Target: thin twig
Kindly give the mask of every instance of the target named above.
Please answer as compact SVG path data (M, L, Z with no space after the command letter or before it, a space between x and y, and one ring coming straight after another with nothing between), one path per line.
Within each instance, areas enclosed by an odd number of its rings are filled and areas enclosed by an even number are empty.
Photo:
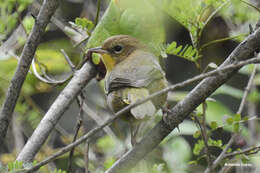
M88 104L86 101L87 100L84 100L83 107L83 111L92 119L100 126L101 125L110 117L114 116L111 112L111 116L107 110L106 113L103 113L102 117L90 106ZM119 141L118 140L117 136L114 133L110 127L106 126L103 130L115 141Z
M191 84L191 83L199 81L210 76L219 75L223 74L228 71L236 69L248 64L255 63L260 63L260 57L258 58L253 58L249 60L242 61L238 63L225 66L209 72L201 74L185 81L168 87L158 92L154 93L147 97L128 106L117 112L114 117L112 117L100 126L97 127L89 131L88 133L81 137L73 143L70 144L65 147L64 147L57 152L50 156L46 158L42 161L38 163L34 166L28 169L26 172L30 172L34 171L38 169L42 166L48 163L58 157L69 151L76 146L82 143L91 137L106 126L109 125L121 115L126 112L130 110L130 109L147 101L155 97L168 92Z
M247 97L252 86L253 86L254 80L257 70L257 65L254 65L254 67L249 80L247 85L245 89L243 97L238 110L237 113L237 114L241 114L245 105Z
M32 61L32 65L33 73L37 79L38 79L43 82L50 84L61 84L65 82L69 79L71 78L72 74L72 73L65 78L60 80L57 80L50 77L43 71L45 70L42 70L40 63L39 65L40 69L43 74L43 76L38 73L37 70L35 63L35 59L36 61L35 57Z
M209 150L208 141L207 131L206 124L206 111L207 107L206 102L203 102L202 105L203 113L202 118L202 122L201 124L203 125L200 125L202 137L205 145L205 150L206 158L209 166L210 172L212 169L212 165L211 154Z
M95 20L95 24L94 22L95 26L96 26L98 22L100 13L101 1L102 0L98 0L97 3L97 10Z
M85 144L85 156L84 154L85 158L84 156L85 162L85 173L89 173L88 169L89 171L89 141L86 141Z
M257 121L248 121L248 127L250 135L249 146L250 144L250 146L254 144L258 141L256 137L256 127ZM253 118L253 120L256 116L254 115L257 115L257 103L254 102L249 100L247 106L248 120ZM256 90L256 86L255 85L252 87L252 91Z
M223 159L236 156L237 155L245 154L248 155L255 154L259 152L260 150L260 146L255 146L257 147L250 147L240 151L236 151L231 153L225 154L223 157Z
M73 73L74 72L75 72L76 67L75 66L71 60L70 59L66 52L65 53L64 49L59 50L61 51L61 52L65 58Z
M82 127L83 117L83 100L84 100L83 98L81 102L77 97L77 101L79 106L79 111L78 118L75 131L73 139L72 143L73 142L75 142L77 138L81 125ZM74 147L70 152L68 160L68 167L67 171L68 173L72 172L72 160L74 152L74 148L75 149ZM78 97L80 97L79 95Z

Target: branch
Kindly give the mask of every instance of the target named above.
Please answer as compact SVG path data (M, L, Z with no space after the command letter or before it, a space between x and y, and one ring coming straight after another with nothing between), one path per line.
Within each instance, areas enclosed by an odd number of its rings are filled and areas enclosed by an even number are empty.
M38 163L34 166L26 170L26 172L30 172L35 171L41 167L42 166L52 161L58 157L62 155L71 150L82 143L86 140L90 138L105 127L109 125L114 121L121 115L125 113L130 110L130 109L147 101L155 97L173 90L186 86L210 76L219 75L220 75L228 71L236 69L248 64L255 63L260 63L260 57L256 58L255 58L241 62L236 64L232 64L222 68L211 71L210 72L201 74L185 81L168 87L147 97L142 100L136 102L136 103L132 104L117 112L114 117L112 117L106 121L106 122L99 126L91 130L86 134L74 142L64 147L57 152L50 156L46 158L42 161Z
M254 83L254 79L257 71L257 65L254 65L253 71L250 76L250 78L247 85L245 89L245 91L243 95L243 97L238 110L237 114L241 114L245 105L247 97L248 97L249 92L251 89Z
M101 1L102 0L98 0L97 5L97 10L94 24L96 26L98 22L100 13Z
M79 108L79 112L77 118L77 122L74 135L72 143L73 142L75 142L78 136L78 134L83 122L83 102L84 98L82 93L78 95L81 95L77 97L77 100ZM68 166L67 171L68 173L72 172L72 165L74 152L75 148L73 148L70 152L68 160ZM82 98L80 101L79 97L83 97Z
M41 149L40 148L47 138L52 129L54 128L58 121L71 104L74 99L90 80L96 75L96 71L95 69L90 62L87 62L80 70L75 72L74 76L68 84L60 94L51 106L32 135L19 155L17 159L17 160L25 162L29 162L32 161L37 152Z
M251 154L255 154L259 152L260 150L260 146L255 146L257 147L250 147L246 149L239 151L237 151L230 153L224 155L223 159L231 157L238 155L245 154L249 155Z
M56 9L58 6L58 0L44 0L43 4L38 15L34 26L24 47L15 73L12 79L9 87L1 110L0 119L0 139L4 140L3 139L5 136L12 117L13 112L18 98L24 81L28 72L34 55L37 47L48 23L49 23L51 17L54 13Z
M240 69L238 68L233 69L233 70L207 78L202 81L181 101L172 109L171 114L166 115L142 140L139 144L136 145L133 149L129 151L116 162L106 173L119 173L134 167L135 165L157 146L159 145L161 141L185 119L189 116L189 114L209 96L219 87L223 84L237 72ZM252 55L257 48L260 43L260 29L257 29L254 33L248 36L246 40L239 44L237 48L230 54L228 58L218 69L226 66L231 64L235 64L239 61L247 59L252 57Z

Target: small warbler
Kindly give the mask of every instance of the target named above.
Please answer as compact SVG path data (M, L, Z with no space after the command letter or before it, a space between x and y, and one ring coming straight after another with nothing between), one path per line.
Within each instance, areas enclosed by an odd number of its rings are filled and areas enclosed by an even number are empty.
M110 109L114 112L116 112L128 105L144 98L155 92L163 89L167 86L167 82L165 78L165 74L162 69L158 61L158 59L146 45L137 39L127 35L117 35L109 38L104 41L101 47L91 48L93 49L88 50L102 55L102 59L107 71L105 78L105 91L107 95L107 102ZM131 137L132 146L136 144L137 133L141 123L155 115L158 109L165 105L167 94L163 94L133 108L126 114L121 117L130 123Z

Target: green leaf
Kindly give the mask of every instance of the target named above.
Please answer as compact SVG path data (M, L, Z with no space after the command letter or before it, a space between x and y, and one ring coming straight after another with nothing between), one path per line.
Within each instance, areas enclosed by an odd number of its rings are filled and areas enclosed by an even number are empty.
M99 54L93 53L92 55L92 59L94 64L97 65L99 64L101 60Z
M243 121L248 121L249 117L248 116L244 116L243 119Z
M217 9L226 1L224 0L209 1L195 0L181 0L183 1L175 0L152 0L156 5L157 7L161 7L167 14L176 20L181 24L190 32L193 39L196 43L203 29L206 24L212 17L211 17L215 12L214 8Z
M88 31L92 30L94 27L94 26L93 22L89 20L86 18L76 18L75 20L75 24L79 26Z
M177 44L175 41L173 42L169 45L168 45L166 49L166 53L172 52L175 48L176 50Z
M213 146L217 147L222 148L222 144L223 146L222 141L223 140L214 140L211 138L208 139L208 144L209 146Z
M194 146L193 151L194 155L199 155L201 151L204 147L205 145L203 141L202 140L198 140L196 144Z
M197 165L199 163L195 160L191 160L193 161L189 161L188 164L190 165L194 164Z
M236 133L238 133L240 129L240 124L237 122L233 124L233 131Z
M227 150L227 154L228 153L232 152L232 148L230 148Z
M177 47L177 43L173 41L170 45L168 45L166 49L166 53L169 54L177 56L181 58L183 58L192 62L196 61L199 58L198 53L198 52L193 46L189 45L185 45L183 49L183 46L182 45L178 46Z
M201 131L199 130L197 130L193 135L194 138L199 138L201 134Z
M259 13L253 8L244 2L250 2L247 0L231 0L232 8L228 8L225 10L221 11L221 13L220 14L227 19L233 21L231 22L238 26L247 22L247 21L251 21L253 23L257 22L257 21L259 18Z
M161 53L160 48L158 48L165 40L165 33L163 25L163 20L162 15L158 9L152 5L149 1L145 0L127 0L121 1L111 0L108 8L100 21L97 26L92 33L86 46L87 49L93 47L100 46L105 39L111 36L116 35L123 34L130 35L137 38L147 44L155 53L158 57Z
M235 114L234 119L235 122L237 122L241 121L241 114Z
M218 128L218 125L216 121L212 121L210 124L210 127L214 130Z
M226 119L226 122L228 125L232 125L234 120L233 121L233 117L229 117Z

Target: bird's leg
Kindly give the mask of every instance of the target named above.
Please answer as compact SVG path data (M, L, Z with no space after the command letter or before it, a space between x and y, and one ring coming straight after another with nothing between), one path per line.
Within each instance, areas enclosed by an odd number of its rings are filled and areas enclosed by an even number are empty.
M167 121L166 119L165 121L165 119L168 114L172 114L173 113L172 110L167 107L162 107L161 110L162 108L163 116L163 121L167 124L168 124ZM175 127L177 128L180 133L180 131L179 126Z
M132 147L136 145L137 143L137 135L140 128L140 124L132 121L130 123L130 127L131 139L131 143Z

